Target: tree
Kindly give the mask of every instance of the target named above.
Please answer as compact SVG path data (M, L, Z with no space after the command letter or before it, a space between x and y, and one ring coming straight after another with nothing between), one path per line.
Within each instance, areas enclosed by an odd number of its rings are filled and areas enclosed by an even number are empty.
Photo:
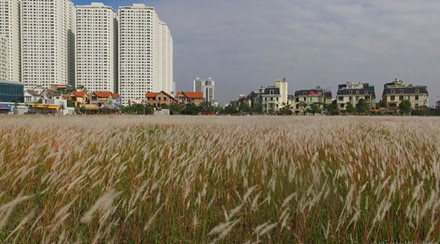
M263 112L263 105L260 103L254 103L254 104L251 109L251 112L257 114L262 114Z
M329 115L338 115L339 113L338 105L336 100L335 100L330 104L326 105L325 108L328 116Z
M181 106L178 104L172 104L170 107L170 114L173 115L177 115L181 114L182 110L182 106Z
M283 104L284 106L279 110L281 111L279 111L281 115L293 115L293 109L292 111L293 107L289 104Z
M355 111L355 109L353 105L351 104L353 103L348 102L346 105L346 110L345 110L347 114L353 114Z
M73 101L69 100L67 100L67 107L75 107L75 105Z
M187 115L198 115L200 112L200 108L193 103L189 103L191 104L185 104L187 105L183 108L182 113L182 114Z
M315 115L316 114L322 113L321 112L321 104L319 103L312 103L307 110L309 112Z
M154 114L154 107L150 105L146 105L148 106L145 106L144 113L146 115L150 115Z
M357 112L361 114L369 114L371 110L370 104L368 104L368 102L364 99L360 99L356 105L356 112Z
M223 111L224 114L235 114L239 113L239 110L235 105L231 104L227 106L226 106Z
M251 112L251 107L247 104L249 103L244 103L239 106L239 111L242 113L247 113Z
M160 107L161 105L161 109L170 109L170 106L166 104L161 104Z
M64 114L64 110L65 108L64 104L62 104L60 105L60 109L62 113L63 114Z
M428 107L426 106L421 106L417 109L412 111L412 115L417 116L428 116L430 112Z
M412 110L412 105L410 101L408 100L403 100L399 105L399 112L405 115L406 114L410 114Z

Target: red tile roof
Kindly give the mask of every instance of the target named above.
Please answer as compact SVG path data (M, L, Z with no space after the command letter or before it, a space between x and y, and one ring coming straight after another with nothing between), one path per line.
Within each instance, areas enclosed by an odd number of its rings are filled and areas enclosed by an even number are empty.
M156 97L158 93L155 93L150 92L146 93L146 95L147 98L152 98Z
M94 92L95 95L100 98L108 98L112 96L112 93L110 92Z
M87 94L86 93L85 91L76 91L71 93L76 97L83 97Z
M187 97L193 99L203 99L203 92L181 92Z
M117 93L112 93L112 98L115 99L119 98L119 94Z

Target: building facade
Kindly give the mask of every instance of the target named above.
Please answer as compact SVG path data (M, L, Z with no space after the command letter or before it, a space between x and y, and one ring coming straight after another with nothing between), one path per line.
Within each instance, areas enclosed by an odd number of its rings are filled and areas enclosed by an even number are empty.
M376 100L375 90L374 86L372 86L367 83L355 83L347 82L346 84L342 84L338 86L338 90L336 99L338 106L339 110L346 110L347 104L351 104L354 108L358 104L359 100L363 99L369 104L371 108L375 107L376 103L375 98Z
M393 110L397 111L401 102L407 100L411 102L412 108L413 110L417 110L422 107L428 107L429 103L429 96L427 87L425 86L405 85L405 82L395 79L395 81L385 84L382 98L382 102L388 110Z
M8 80L17 82L21 82L21 23L20 25L21 0L0 0L0 35L3 35L6 43L7 57L0 57L0 58L8 60L6 63L8 71L7 77L3 80Z
M207 79L200 79L198 76L193 82L193 92L202 92L204 97L205 101L210 102L216 101L215 100L215 81L210 77Z
M262 87L260 90L261 97L262 101L262 105L263 113L274 113L278 111L282 106L281 102L282 98L280 88L275 86L270 86L272 87Z
M21 20L22 76L22 81L28 89L40 85L48 89L53 84L67 84L74 85L75 81L75 8L72 2L68 0L22 0Z
M275 87L279 88L280 94L280 98L279 103L281 107L288 104L288 84L286 79L284 78L281 80L277 80L275 83Z
M177 99L172 95L163 91L156 93L147 93L146 96L146 104L158 108L162 106L163 105L169 106L176 103L177 101Z
M328 90L317 87L316 89L302 90L296 91L292 101L292 107L297 111L303 112L307 110L313 104L320 104L322 108L324 106L332 103L332 92Z
M5 81L0 81L0 102L23 102L24 100L24 89L23 84L19 82Z
M0 80L8 80L10 79L9 60L9 47L7 39L4 35L0 35Z
M205 101L202 92L185 92L181 91L183 92L177 92L177 102L182 105L190 104L194 104L197 106L198 106L202 105Z
M133 6L119 7L119 14L119 93L121 97L122 105L127 105L134 102L140 103L144 99L147 92L155 92L164 91L170 94L173 86L172 55L172 45L168 45L164 48L164 42L170 44L172 40L168 27L160 20L154 8L145 6L144 4L133 4Z
M91 3L91 5L76 6L76 87L82 87L89 91L108 91L117 92L118 68L118 25L117 14L112 8L101 3Z

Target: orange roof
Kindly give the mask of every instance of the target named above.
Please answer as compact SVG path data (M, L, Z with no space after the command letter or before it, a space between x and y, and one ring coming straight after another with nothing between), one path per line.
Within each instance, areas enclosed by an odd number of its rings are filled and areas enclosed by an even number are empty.
M146 93L146 95L147 98L152 98L156 97L158 93L155 93L150 92Z
M94 93L97 97L104 98L108 98L112 96L112 93L110 92L94 92Z
M77 97L83 97L87 94L86 93L85 91L76 91L71 93L73 94L73 95Z
M185 94L188 98L197 99L203 99L203 92L184 92L184 96Z
M112 93L112 98L114 99L119 98L119 94L117 93Z
M203 99L203 92L178 92L177 95L179 96L183 95L189 98L196 99Z

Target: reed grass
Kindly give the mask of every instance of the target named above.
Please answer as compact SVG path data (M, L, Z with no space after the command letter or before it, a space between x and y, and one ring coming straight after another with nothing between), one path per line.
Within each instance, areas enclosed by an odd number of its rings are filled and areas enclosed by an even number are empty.
M313 117L134 117L127 116L42 117L0 116L0 243L212 243L332 243L351 242L364 243L375 242L437 242L440 238L440 120L435 118Z

